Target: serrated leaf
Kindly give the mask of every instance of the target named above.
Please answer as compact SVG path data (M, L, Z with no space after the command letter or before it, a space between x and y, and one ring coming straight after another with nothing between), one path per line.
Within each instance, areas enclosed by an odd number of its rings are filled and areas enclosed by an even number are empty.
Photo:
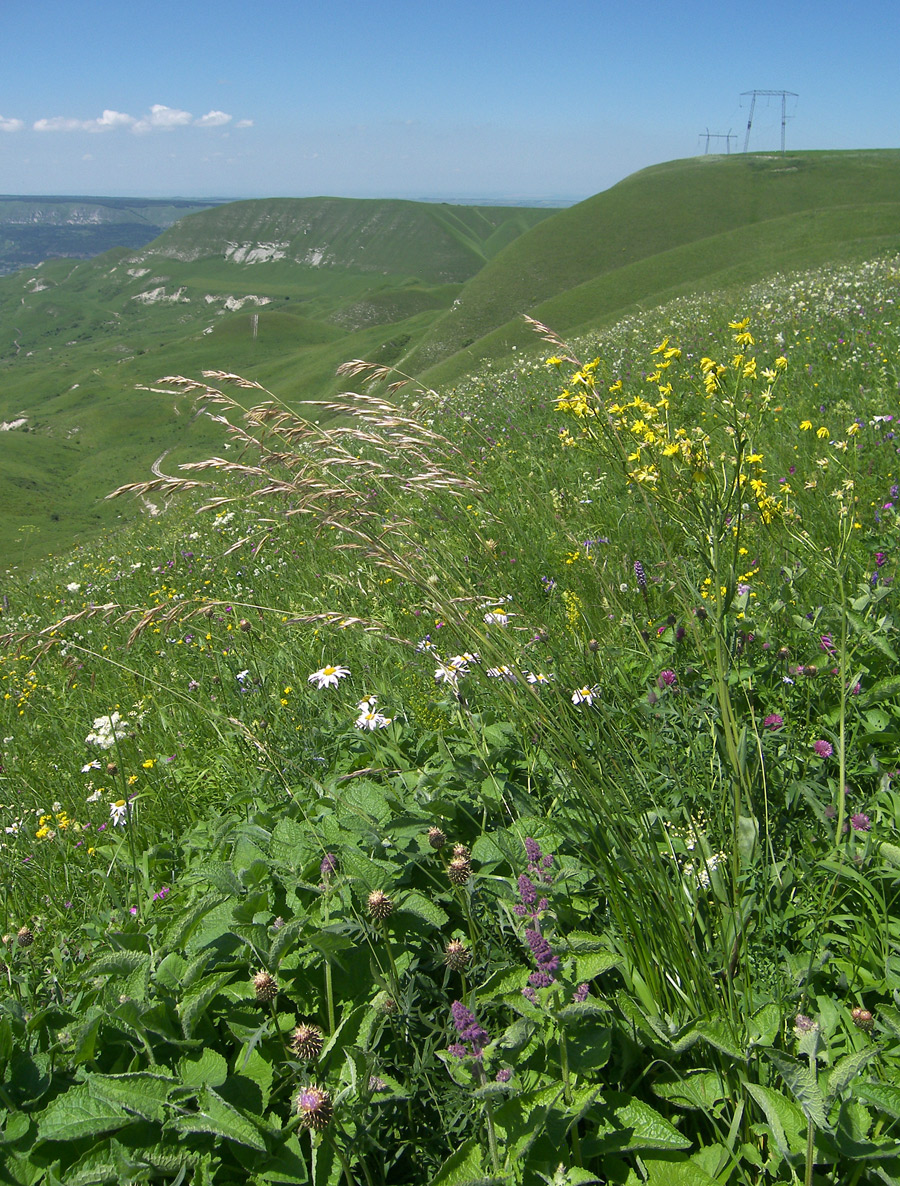
M191 934L201 920L226 900L222 894L216 893L211 893L205 895L196 903L178 916L175 924L167 939L169 948L179 949L183 948Z
M662 1159L644 1155L642 1159L647 1175L646 1182L647 1186L717 1186L718 1179L714 1178L705 1170L690 1159L673 1157Z
M228 1074L227 1061L218 1051L206 1047L197 1058L183 1057L178 1064L178 1074L183 1085L190 1087L219 1086L226 1081Z
M729 1092L720 1074L716 1071L703 1071L683 1076L672 1082L657 1081L653 1085L653 1090L656 1094L679 1107L687 1107L710 1111L719 1102L727 1098Z
M231 865L225 862L208 859L197 862L191 867L188 879L193 882L207 881L216 890L231 897L240 897L244 891L241 883Z
M122 1106L108 1100L99 1098L92 1093L88 1084L77 1084L51 1102L37 1117L39 1139L51 1141L72 1141L87 1136L97 1136L120 1128L130 1123L131 1118Z
M831 1128L826 1116L824 1098L815 1073L809 1064L778 1050L769 1049L764 1052L769 1060L774 1064L786 1085L805 1113L817 1127L829 1132Z
M806 1141L807 1121L801 1109L781 1093L762 1085L747 1083L747 1090L763 1112L776 1145L784 1158L789 1160L792 1155L803 1155L806 1150Z
M693 1028L701 1039L716 1049L740 1062L745 1061L748 1052L737 1044L731 1032L724 1022L717 1020L702 1020L697 1022Z
M566 935L566 945L569 950L577 953L586 952L592 952L609 951L608 942L601 937L588 932L575 930Z
M614 1149L644 1150L681 1150L689 1147L691 1142L657 1111L643 1101L621 1093L607 1093L599 1102L601 1109L598 1138L604 1145Z
M862 708L874 704L900 696L900 676L893 676L878 681L867 690L860 699Z
M192 1037L194 1028L211 1002L224 986L234 978L233 971L219 973L201 980L197 986L179 1002L177 1009L185 1038Z
M151 956L146 952L122 950L103 955L93 962L90 966L90 973L97 976L102 975L125 976L132 974L137 969L145 968L149 970L151 963Z
M869 1082L854 1085L854 1095L875 1105L896 1119L900 1119L900 1087L879 1081L867 1081Z
M192 1115L176 1117L174 1127L183 1132L203 1132L224 1137L261 1152L266 1152L266 1144L255 1125L210 1088L203 1088L198 1097L198 1111Z
M125 1108L131 1113L144 1119L154 1121L163 1120L165 1113L164 1105L171 1091L177 1084L173 1078L147 1072L136 1072L113 1075L91 1074L86 1081L93 1095Z
M580 982L589 981L619 965L621 961L620 957L609 951L595 951L576 955L575 962L575 978Z
M397 902L398 911L411 913L438 928L445 926L448 921L448 916L444 910L432 901L416 891L411 891L404 895L402 899Z
M872 1046L850 1054L837 1061L827 1078L826 1097L829 1102L845 1091L861 1070L877 1053L877 1048Z
M432 1179L431 1186L481 1186L484 1180L482 1154L482 1150L478 1141L473 1138L463 1144L441 1167L436 1177Z
M321 847L309 828L305 828L293 820L282 818L275 827L269 845L270 859L298 870L314 855L321 852Z

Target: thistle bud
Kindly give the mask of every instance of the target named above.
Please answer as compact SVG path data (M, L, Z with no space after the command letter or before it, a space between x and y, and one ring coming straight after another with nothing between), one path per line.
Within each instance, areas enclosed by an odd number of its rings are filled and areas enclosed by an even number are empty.
M308 1061L315 1061L320 1055L324 1045L323 1032L320 1027L314 1025L302 1024L294 1029L290 1042L291 1048L298 1058Z
M370 916L373 920L380 921L386 920L390 916L394 909L394 901L381 890L373 890L368 897L368 911Z
M472 871L471 863L467 857L455 857L449 864L447 871L448 878L451 884L455 886L461 886L465 885L471 875Z
M453 857L456 859L462 859L467 860L471 857L471 853L468 847L462 844L456 844L453 849Z
M107 773L110 777L114 777L118 772L118 767L115 762L111 761L107 765L106 769Z
M17 933L16 940L20 947L29 947L34 941L34 935L32 931L27 925L23 925Z
M471 950L460 940L450 940L445 947L444 962L447 967L454 971L463 971L470 964L472 957Z
M869 1011L860 1007L854 1007L851 1013L853 1024L859 1029L867 1033L872 1033L875 1024L873 1014Z
M428 829L427 837L430 847L435 850L440 850L446 844L447 838L445 833L438 826L434 826Z
M333 1106L328 1092L315 1086L309 1086L302 1089L298 1094L295 1100L295 1109L300 1116L302 1127L316 1131L320 1131L327 1127L333 1116Z
M278 986L276 981L267 971L262 970L253 977L254 992L257 1002L266 1003L274 1000L278 992Z
M245 619L241 619L239 622L239 629L243 632L248 633L252 628L251 623Z

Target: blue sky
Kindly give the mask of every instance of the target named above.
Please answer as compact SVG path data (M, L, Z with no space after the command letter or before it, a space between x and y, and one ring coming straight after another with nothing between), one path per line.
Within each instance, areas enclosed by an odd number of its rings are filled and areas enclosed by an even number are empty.
M0 193L216 197L339 195L367 197L529 199L588 197L644 166L703 153L706 133L733 133L732 152L744 148L751 89L797 92L788 102L787 148L897 148L900 81L897 58L900 9L894 0L858 4L761 0L749 7L693 0L676 3L640 0L281 0L158 0L141 6L106 0L32 0L27 4L3 3L3 64L0 73ZM758 99L750 136L751 152L780 148L781 100Z

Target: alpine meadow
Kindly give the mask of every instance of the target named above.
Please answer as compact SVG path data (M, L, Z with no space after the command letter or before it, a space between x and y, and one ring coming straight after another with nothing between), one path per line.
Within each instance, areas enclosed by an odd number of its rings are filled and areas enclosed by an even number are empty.
M276 1186L898 1186L900 1179L900 678L897 595L900 520L900 150L704 156L649 168L566 210L307 197L218 204L186 215L150 242L82 259L50 259L0 277L0 546L6 559L0 620L2 943L0 947L0 1181L29 1186L147 1183Z

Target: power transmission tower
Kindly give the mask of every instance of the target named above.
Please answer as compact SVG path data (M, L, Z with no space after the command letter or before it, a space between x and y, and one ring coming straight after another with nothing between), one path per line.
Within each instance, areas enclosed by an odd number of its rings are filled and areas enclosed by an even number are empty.
M730 155L730 144L732 140L736 140L736 134L733 134L730 129L727 134L711 133L707 128L704 133L700 133L700 137L705 137L705 154L709 153L710 140L726 140L726 153Z
M746 154L748 150L750 133L757 96L780 96L781 100L781 153L784 154L785 150L786 100L787 96L798 97L796 93L782 90L755 90L741 93L741 97L751 96L751 103L743 150Z

